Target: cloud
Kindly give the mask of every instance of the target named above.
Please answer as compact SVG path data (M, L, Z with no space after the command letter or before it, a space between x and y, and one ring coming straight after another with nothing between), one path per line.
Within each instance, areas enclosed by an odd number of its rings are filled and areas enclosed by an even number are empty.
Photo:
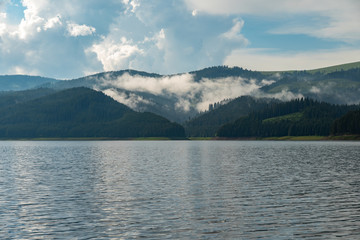
M117 42L110 38L106 38L101 42L90 47L87 51L95 53L97 55L97 59L101 62L105 71L109 71L118 70L123 68L127 68L130 64L131 58L135 56L143 53L143 51L135 44L128 40L124 37L122 37L121 42Z
M307 70L319 68L351 62L359 61L360 50L348 49L323 50L296 52L279 52L274 49L254 49L249 48L245 49L239 49L235 50L225 59L224 64L231 66L241 66L248 69L262 71L271 71L294 70Z
M60 78L70 78L79 77L89 72L98 72L103 70L101 63L98 62L96 54L92 53L89 54L86 50L95 42L99 41L101 35L108 33L110 25L118 15L121 8L123 8L123 4L116 0L109 0L100 4L98 1L78 1L64 0L60 1L38 0L25 0L20 2L22 6L18 6L8 1L4 8L6 10L8 5L11 11L6 13L7 17L5 20L5 14L1 14L0 18L0 74L12 74L16 73L31 74L35 72L40 75L44 76ZM8 15L16 13L16 18ZM81 38L78 36L89 36L85 38Z
M231 41L236 41L241 43L245 46L249 44L249 40L244 37L240 32L244 25L244 21L240 19L234 19L233 21L234 25L233 26L229 31L222 34L221 33L221 37Z
M68 24L67 22L67 30L70 35L71 36L75 37L80 36L84 36L91 35L96 32L96 29L93 27L85 25L86 24L81 25L74 23L69 22Z
M136 8L140 6L140 2L137 0L122 0L122 2L126 5L126 9L125 13L128 13L129 11L133 13L135 13Z
M7 14L5 13L0 12L0 38L6 31L7 25L4 23L7 17Z
M55 28L57 26L61 26L62 24L61 19L61 15L58 15L58 16L48 19L49 20L45 23L44 28L45 31L49 29Z
M314 94L320 93L320 89L318 87L314 86L313 85L309 91L312 93L316 93Z
M111 97L115 100L133 109L140 110L139 107L140 104L143 104L152 105L153 103L134 93L128 93L122 92L118 90L111 88L104 90L103 93Z
M211 1L201 0L185 0L186 5L191 11L195 9L204 13L215 15L244 15L242 16L252 15L264 17L269 19L275 17L279 19L287 19L281 27L276 27L268 32L275 34L304 34L324 39L328 38L340 40L345 42L360 41L360 2L356 0L345 0L341 1L335 0L319 0L314 3L314 1L305 0L299 1L273 0L274 1L260 0L215 0ZM304 22L299 16L307 16L307 21ZM318 25L319 21L323 24Z
M13 34L18 36L19 38L24 40L34 36L35 35L40 32L41 32L41 26L44 24L45 20L44 18L39 16L39 11L47 5L46 1L41 1L37 2L29 0L23 0L22 5L26 8L24 11L24 17L21 21L19 25L17 30Z
M155 36L156 45L158 48L158 49L162 50L160 49L164 49L164 47L166 39L166 35L164 29L161 29L159 33Z
M148 92L157 95L169 94L182 95L187 94L195 89L197 84L195 83L191 74L185 74L169 76L164 76L159 78L155 77L145 77L138 75L132 76L127 73L124 74L115 79L103 79L103 86L110 86L127 90L132 91Z
M304 97L301 93L294 93L288 90L289 89L284 89L280 92L271 94L265 94L261 92L258 93L253 96L257 97L261 97L272 98L278 99L284 101L289 101L293 99L305 98Z
M131 96L115 89L121 89L133 92L146 92L158 96L176 99L175 107L181 111L187 112L193 107L198 111L203 111L208 109L209 104L220 101L224 99L233 98L244 95L252 95L257 96L261 94L259 89L264 86L273 83L273 81L264 79L260 82L253 79L246 79L239 77L232 77L213 79L204 78L199 81L195 81L193 75L189 73L169 76L155 77L147 77L136 75L135 76L125 73L113 80L109 75L101 80L101 87L106 94L123 103L133 108L140 102L145 102L136 95ZM281 98L280 95L275 97ZM290 93L286 93L288 96Z
M196 9L203 12L216 15L241 14L245 14L261 16L272 16L284 13L296 14L297 13L322 12L330 12L337 9L339 11L347 9L351 6L356 8L360 5L357 0L343 0L341 3L336 0L318 0L316 4L310 0L291 1L283 0L275 0L271 1L263 0L214 0L210 1L204 0L184 0L189 9Z
M25 69L20 66L14 66L12 70L13 74L17 74L22 75L26 74L35 75L39 75L39 72L35 70L33 70Z
M119 15L115 22L111 24L107 35L104 35L102 41L96 41L89 50L96 54L97 58L101 63L104 70L118 70L122 68L133 68L145 71L166 74L171 74L192 71L201 68L214 65L221 65L225 57L235 48L240 48L246 46L249 41L240 33L245 22L241 19L232 17L225 20L213 18L209 20L201 18L201 16L194 18L192 15L181 2L166 1L166 2L143 1L135 7L132 11L125 10L123 14ZM114 56L114 52L122 52L123 49L128 49L129 54L119 54L115 60ZM101 49L108 49L112 46L117 49L116 51L104 51ZM126 48L123 47L124 44L122 40L125 37L127 41ZM130 6L131 1L122 1L128 6Z
M155 104L139 96L143 93L149 93L157 96L175 100L174 106L176 110L186 113L190 111L203 111L208 110L209 105L215 102L219 102L225 99L232 99L241 96L248 95L256 97L263 97L274 98L286 101L304 96L300 93L294 93L284 88L280 93L266 94L260 90L261 87L272 84L276 81L272 79L265 79L259 80L236 77L230 77L213 79L203 78L199 81L194 81L194 75L188 73L176 75L156 77L146 77L138 75L131 75L125 72L123 75L113 78L110 73L101 79L98 79L100 83L99 87L104 93L118 101L136 110L142 110L138 108L144 104L153 105Z
M60 1L40 0L20 0L18 6L13 1L3 0L0 5L0 74L12 74L15 68L19 67L26 73L37 72L41 75L60 78L75 78L89 73L130 68L151 72L170 74L188 72L206 67L227 64L248 67L247 61L239 58L239 53L243 54L242 49L250 47L257 48L257 40L253 41L253 35L265 37L260 43L268 42L265 47L271 47L271 42L264 39L270 35L280 37L285 34L303 34L320 39L326 39L333 50L339 46L357 50L359 41L359 2L354 0L334 1L319 0L315 3L309 0L297 1L276 0L272 1L219 0L149 1L131 0L83 1L64 0ZM275 59L284 57L274 51L253 51L249 48L246 56L253 62L253 57L263 57L274 53ZM263 26L260 34L258 29L251 29L254 19ZM336 57L349 63L353 58L346 58L347 54ZM273 61L269 60L268 65L274 65ZM338 53L345 52L338 49ZM259 68L253 64L255 70ZM282 54L287 56L292 53ZM317 44L324 42L319 40ZM257 61L263 62L262 58Z

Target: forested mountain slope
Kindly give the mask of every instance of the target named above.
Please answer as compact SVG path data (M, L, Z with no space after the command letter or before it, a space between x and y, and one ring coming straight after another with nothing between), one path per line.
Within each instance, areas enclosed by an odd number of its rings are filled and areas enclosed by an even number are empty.
M217 133L217 136L222 137L256 137L301 136L317 135L322 136L329 136L333 122L351 110L357 109L360 107L358 106L333 105L328 103L315 101L311 99L298 99L283 103L271 104L262 110L252 113L247 116L240 118L233 123L227 124L221 127Z
M223 125L234 121L243 116L245 116L254 111L256 111L268 106L269 103L279 102L280 101L275 99L261 98L256 98L249 96L241 96L223 105L217 104L221 106L214 108L188 121L184 125L187 136L192 137L214 137L218 129Z
M35 89L19 91L8 91L0 92L0 108L5 107L16 104L28 101L45 96L52 94L56 92L56 90L47 88L37 88Z
M184 129L178 124L172 123L166 119L151 113L138 113L98 91L81 87L61 91L28 101L10 104L0 109L0 138L28 138L51 137L111 137L116 138L139 137L184 137Z

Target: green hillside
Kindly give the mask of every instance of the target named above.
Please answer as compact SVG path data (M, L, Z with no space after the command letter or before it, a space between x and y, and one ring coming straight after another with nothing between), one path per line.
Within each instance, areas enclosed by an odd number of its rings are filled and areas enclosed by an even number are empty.
M259 111L251 113L247 116L240 118L233 123L227 124L221 127L217 133L217 136L222 137L270 137L293 136L328 136L331 132L332 125L337 118L339 118L351 110L357 109L360 107L354 105L350 106L344 105L333 105L328 103L315 101L310 99L298 99L288 102L270 104L265 108Z
M323 74L326 74L338 71L344 71L356 68L360 68L360 61L351 63L343 64L332 66L317 69L309 70L307 71L311 73L315 73L319 72Z
M117 138L140 137L184 137L184 129L179 125L171 122L164 118L151 113L139 113L135 112L126 106L117 102L104 94L87 88L74 88L51 94L28 101L13 104L0 109L0 138L17 138L66 137L110 137Z
M283 73L293 73L302 72L314 74L314 73L327 74L334 72L340 71L344 71L352 69L360 68L360 61L356 62L354 62L343 64L342 64L331 66L320 68L304 70L295 70L275 71L261 71L261 73L268 76L269 75L277 74L278 73L282 74Z

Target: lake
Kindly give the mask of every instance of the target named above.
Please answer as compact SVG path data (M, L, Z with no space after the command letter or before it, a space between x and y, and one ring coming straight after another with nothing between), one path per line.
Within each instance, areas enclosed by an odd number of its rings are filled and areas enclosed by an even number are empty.
M314 142L246 141L0 141L0 239L139 239L334 239L357 239L360 235L360 142L346 142L318 141Z

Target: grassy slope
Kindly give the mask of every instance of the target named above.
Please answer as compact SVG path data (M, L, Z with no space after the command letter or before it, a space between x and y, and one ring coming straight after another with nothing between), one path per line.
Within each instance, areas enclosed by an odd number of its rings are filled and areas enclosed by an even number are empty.
M343 70L347 70L355 68L360 68L360 61L359 61L357 62L356 62L344 64L332 66L318 69L310 70L307 72L313 73L320 72L324 74L328 74L329 73Z
M263 120L262 122L265 123L274 123L284 121L284 120L293 121L293 122L301 120L302 116L303 118L303 113L301 112L295 112L297 113L293 113L276 117L268 118Z
M343 70L347 70L355 68L360 68L360 61L351 63L337 65L321 68L316 69L304 70L310 73L315 73L319 72L325 74ZM287 71L263 71L260 73L267 75L275 74L278 73L293 72L302 71L300 70L289 70Z

